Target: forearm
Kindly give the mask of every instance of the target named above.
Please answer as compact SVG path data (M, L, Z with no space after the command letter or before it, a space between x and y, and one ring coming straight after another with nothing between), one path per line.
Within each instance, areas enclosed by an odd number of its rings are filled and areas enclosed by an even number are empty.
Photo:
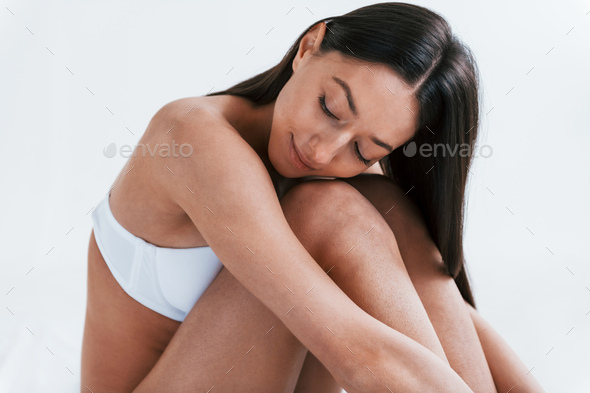
M401 392L457 392L474 393L468 386L450 366L428 349L415 341L366 314L371 321L357 322L359 326L364 325L366 330L354 337L358 338L351 344L358 348L345 367L340 364L340 369L348 369L348 376L338 381L348 393L373 392Z
M526 366L517 355L488 322L484 320L472 306L466 303L477 332L495 383L496 387L499 392L523 393L544 393L543 389Z

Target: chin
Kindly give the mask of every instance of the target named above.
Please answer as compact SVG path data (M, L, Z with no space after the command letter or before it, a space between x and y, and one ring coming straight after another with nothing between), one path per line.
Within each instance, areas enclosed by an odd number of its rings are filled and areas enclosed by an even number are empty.
M289 170L290 168L287 169L288 172L285 172L285 170L284 166L280 164L283 160L279 159L279 165L276 164L277 161L274 156L271 152L275 150L273 150L269 149L268 154L268 158L272 167L277 173L283 177L288 178L294 178L298 176L291 175Z
M305 175L298 174L294 174L286 173L275 168L279 174L285 178L289 178L291 179L304 177Z

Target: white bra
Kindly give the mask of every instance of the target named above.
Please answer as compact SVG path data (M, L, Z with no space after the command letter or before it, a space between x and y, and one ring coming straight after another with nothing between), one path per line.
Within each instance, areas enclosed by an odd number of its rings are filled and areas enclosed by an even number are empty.
M165 316L178 321L182 321L200 297L217 276L223 266L210 247L180 248L158 247L134 235L124 228L113 216L109 203L110 191L92 212L93 228L96 241L100 251L115 279L130 296L145 306Z

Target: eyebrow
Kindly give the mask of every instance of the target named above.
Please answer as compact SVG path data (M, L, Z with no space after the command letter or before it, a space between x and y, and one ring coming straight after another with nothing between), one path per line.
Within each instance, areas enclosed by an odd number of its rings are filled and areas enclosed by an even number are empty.
M377 138L377 137L372 136L371 139L374 143L386 149L391 153L394 150L393 147Z
M355 117L357 117L357 112L353 97L352 96L351 90L347 83L343 80L335 76L332 76L332 79L340 85L343 89L345 93L348 102L349 108ZM390 153L394 150L393 147L377 138L377 137L372 136L371 139L375 144L388 150Z
M350 110L356 118L357 114L356 107L351 92L350 88L346 82L339 78L335 76L332 76L332 79L338 83L344 90L348 103Z

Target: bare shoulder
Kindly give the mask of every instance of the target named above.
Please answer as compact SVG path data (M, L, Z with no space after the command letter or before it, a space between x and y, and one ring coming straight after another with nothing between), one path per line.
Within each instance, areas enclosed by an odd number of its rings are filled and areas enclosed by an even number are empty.
M247 170L253 170L258 167L265 169L264 164L256 152L229 123L222 114L213 97L189 97L172 101L162 106L152 118L146 132L151 134L150 138L154 138L162 143L166 142L171 146L177 146L177 153L175 157L158 158L154 163L162 181L160 185L172 191L175 187L170 187L171 183L178 180L192 178L202 184L207 184L222 175L226 177L234 177ZM236 161L239 157L240 166L236 167Z
M212 151L219 149L230 152L236 150L249 150L254 151L251 147L224 117L219 108L217 97L187 97L172 101L162 106L155 114L151 120L146 133L156 134L159 140L164 140L170 144L190 146L185 148L184 152L193 151L190 155L192 159L196 159L199 155L204 156L206 151Z
M163 130L159 125L165 126L170 125L165 131L167 135L175 136L175 131L184 130L202 130L204 126L209 125L213 126L237 133L222 116L214 99L216 97L187 97L174 100L164 105L156 112L151 121L149 129L154 129Z

